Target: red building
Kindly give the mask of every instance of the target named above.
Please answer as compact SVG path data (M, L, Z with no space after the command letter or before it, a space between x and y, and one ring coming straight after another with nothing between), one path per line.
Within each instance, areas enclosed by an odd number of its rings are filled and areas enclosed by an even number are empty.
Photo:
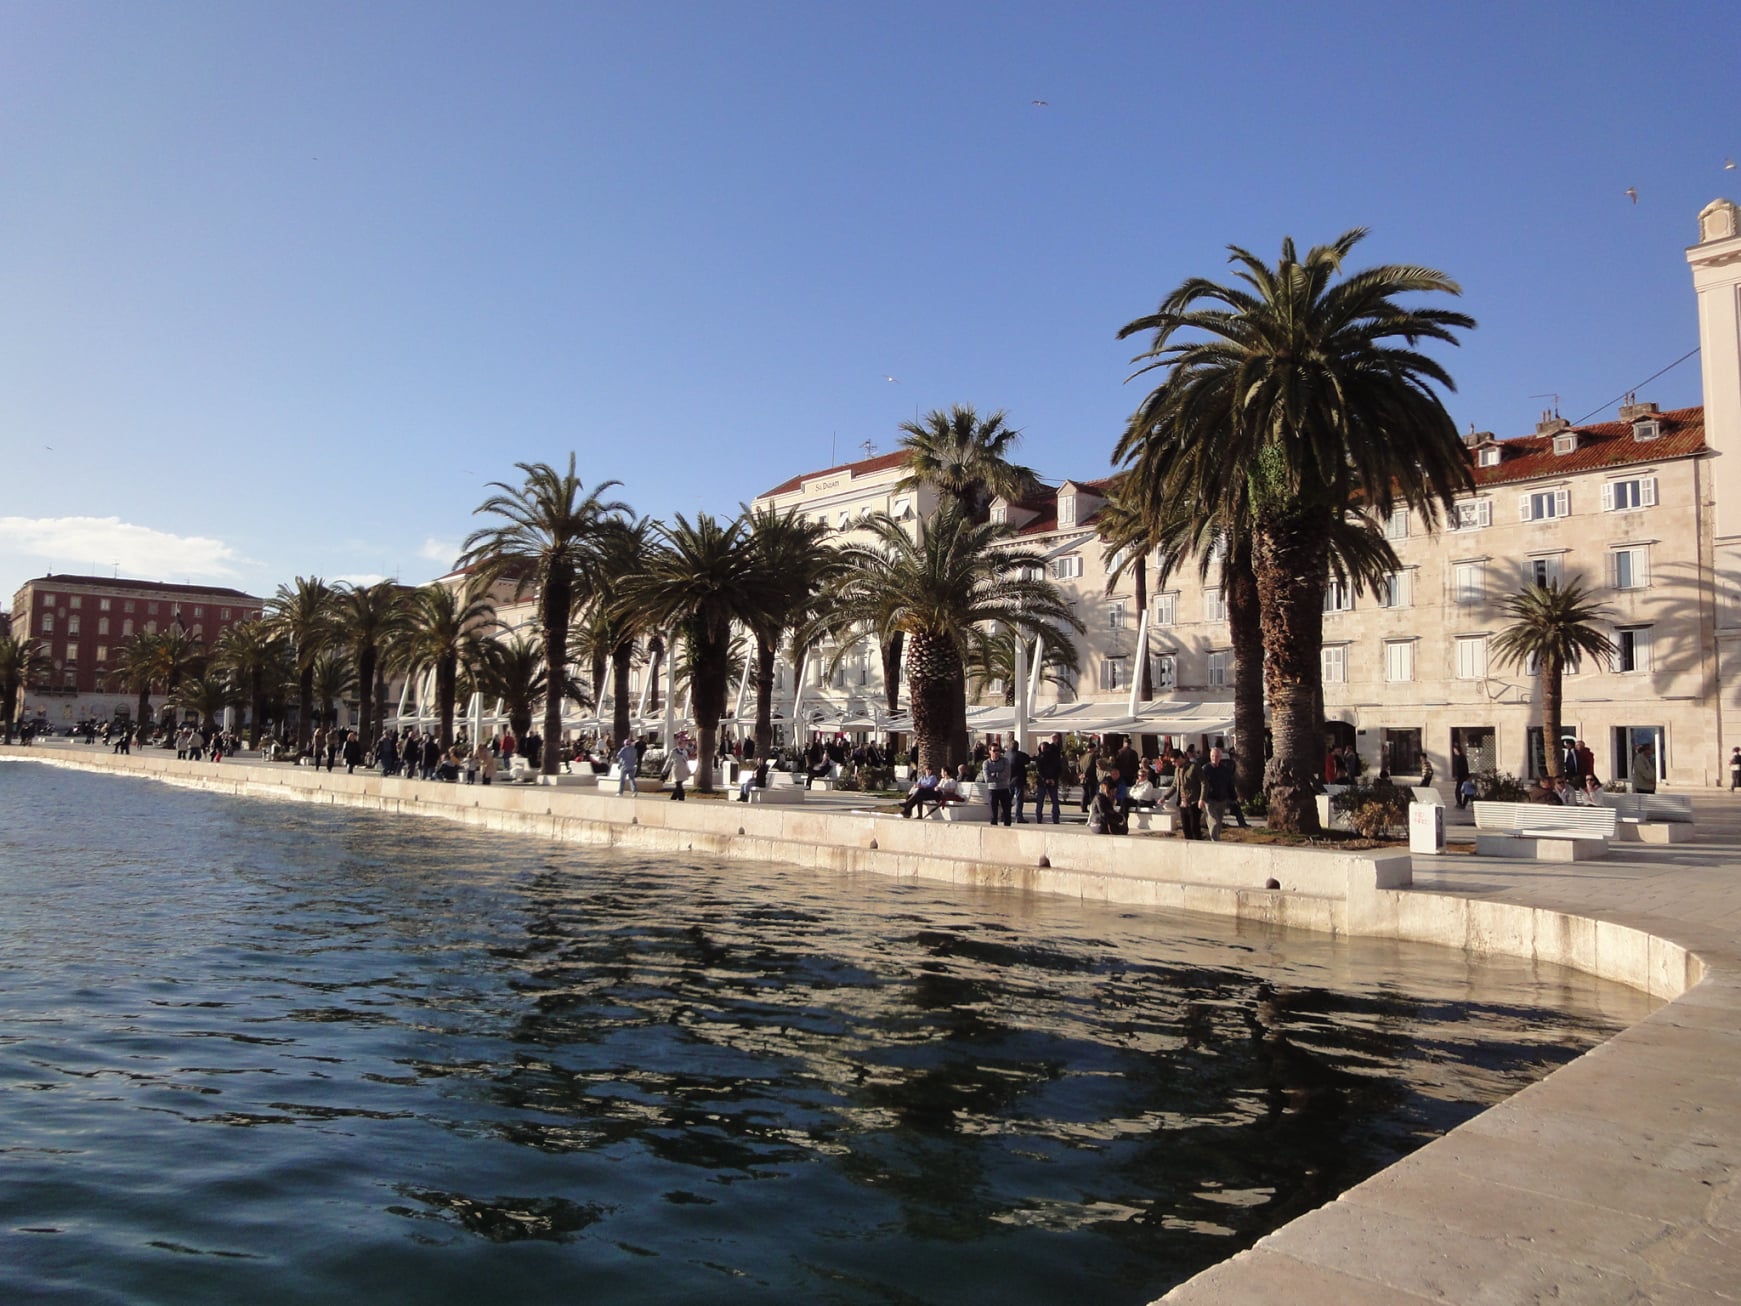
M48 670L32 679L19 715L23 720L42 720L59 729L84 719L110 719L119 707L130 712L133 696L109 683L109 673L120 647L135 635L178 629L208 649L226 627L262 616L263 600L231 588L96 577L53 574L28 581L14 595L11 617L14 636L31 641Z

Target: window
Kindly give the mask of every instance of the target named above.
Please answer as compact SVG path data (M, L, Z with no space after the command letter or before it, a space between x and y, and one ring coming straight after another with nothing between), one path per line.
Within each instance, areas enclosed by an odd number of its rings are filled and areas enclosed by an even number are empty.
M1128 686L1129 680L1126 669L1126 662L1124 656L1110 656L1102 660L1100 667L1100 689L1104 691L1114 691Z
M134 632L134 622L130 619L124 619L122 633L123 637L131 637Z
M1562 583L1562 560L1559 554L1530 557L1526 563L1525 579L1527 584L1538 586L1558 585Z
M106 636L109 634L109 618L105 617L100 617L98 623L98 636Z
M1220 587L1207 588L1203 591L1204 613L1204 621L1226 621L1228 617L1225 591Z
M1325 590L1323 610L1327 613L1350 611L1354 608L1353 589L1350 582L1332 578L1328 583Z
M1569 515L1569 490L1564 487L1552 490L1533 492L1519 497L1520 520L1525 522L1565 517Z
M155 603L150 603L148 606L148 615L157 615L159 610L159 605Z
M1212 651L1208 655L1207 682L1210 687L1226 687L1229 682L1233 659L1231 649L1230 650Z
M1491 500L1485 498L1456 504L1452 513L1450 524L1453 530L1468 530L1484 528L1491 525Z
M68 621L67 632L69 636L77 636L80 632L80 617L75 615L69 617Z
M111 600L107 598L101 598L99 601L99 611L106 612L110 610Z
M69 607L74 610L80 609L82 604L81 596L75 595L69 597Z
M1486 447L1479 451L1477 460L1479 467L1493 467L1499 465L1502 457L1501 450L1496 447Z
M1657 483L1655 477L1643 477L1633 479L1603 483L1602 492L1602 507L1604 511L1621 511L1653 506L1657 503Z
M124 612L129 613L133 613L135 610L135 605L134 601L129 600L124 602Z
M1321 648L1322 679L1324 683L1345 683L1347 679L1347 645L1326 645Z
M1081 554L1071 554L1052 560L1052 578L1058 580L1080 578L1083 573L1083 562Z
M1116 631L1122 631L1125 627L1125 604L1120 601L1111 604L1108 611L1109 629Z
M1457 679L1484 679L1487 674L1487 636L1462 636L1456 638Z
M1385 530L1386 538L1394 540L1407 538L1409 534L1409 509L1405 506L1394 508L1387 521Z
M1472 605L1482 603L1484 596L1484 564L1481 560L1453 563L1452 576L1452 601L1460 605Z
M39 626L39 634L47 635L54 633L54 614L51 612L45 612L41 614Z
M1007 524L1007 507L1002 504L995 504L990 511L990 521L994 524L1002 525Z
M1622 590L1647 588L1649 583L1648 547L1640 545L1616 548L1610 551L1610 580L1613 588Z
M100 664L107 662L108 649L106 645L98 644L95 650L95 660Z
M836 519L836 527L843 530L848 527L850 520L850 513L846 510L842 510L838 512Z
M1176 624L1177 592L1168 592L1156 596L1154 603L1154 623L1159 626L1171 626Z
M220 620L229 620L232 614L230 608L226 607L220 609Z
M1650 670L1650 627L1621 627L1614 632L1616 650L1613 661L1614 671L1622 673L1642 672Z
M1578 446L1578 440L1575 433L1554 436L1552 445L1553 453L1557 456L1562 456L1575 452Z
M1077 496L1073 494L1060 494L1057 499L1057 520L1059 525L1063 526L1076 525Z
M68 644L65 655L65 661L69 664L75 663L78 658L78 649L76 645Z
M192 629L191 636L196 643L203 642L203 626L197 623Z
M1412 605L1412 571L1405 569L1388 575L1379 595L1381 606L1388 609L1406 608Z
M153 635L157 633L157 625L156 621L147 621L145 624L145 632Z
M1414 680L1414 640L1385 641L1385 678L1387 682L1398 683L1410 682Z
M1654 419L1639 419L1633 423L1633 435L1635 440L1640 442L1658 439L1661 430L1660 423Z
M1154 687L1160 689L1175 689L1177 676L1175 655L1167 653L1154 655L1151 662L1151 680Z

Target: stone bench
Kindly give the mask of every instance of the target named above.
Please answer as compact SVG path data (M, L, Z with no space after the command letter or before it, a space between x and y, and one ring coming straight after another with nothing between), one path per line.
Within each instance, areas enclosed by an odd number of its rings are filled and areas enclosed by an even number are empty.
M1176 810L1155 805L1154 807L1132 807L1128 813L1128 828L1132 832L1171 834L1180 830Z
M1612 808L1476 801L1473 805L1477 833L1476 850L1477 855L1522 856L1543 860L1574 861L1605 856L1616 833L1616 814Z
M1596 796L1599 806L1614 809L1620 821L1692 823L1694 819L1690 796L1632 793L1613 793L1600 790Z
M805 799L806 790L800 785L786 785L763 787L751 787L748 793L748 802L754 805L802 804Z

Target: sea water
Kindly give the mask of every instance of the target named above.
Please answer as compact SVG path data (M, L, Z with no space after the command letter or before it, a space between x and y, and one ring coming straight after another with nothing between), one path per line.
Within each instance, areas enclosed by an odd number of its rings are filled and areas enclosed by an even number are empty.
M1098 907L1062 898L808 871L769 863L604 852L420 820L235 798L18 762L0 762L0 1302L1143 1303L1575 1056L1651 1007L1642 995L1568 971L1408 945L1345 942L1208 918Z

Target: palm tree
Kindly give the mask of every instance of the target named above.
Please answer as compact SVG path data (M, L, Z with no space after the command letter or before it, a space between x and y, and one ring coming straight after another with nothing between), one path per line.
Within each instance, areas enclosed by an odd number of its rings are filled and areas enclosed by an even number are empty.
M749 528L741 517L726 524L703 512L692 524L678 513L674 525L661 524L655 529L658 542L640 572L622 579L618 608L641 614L648 626L677 630L684 638L690 671L691 707L699 734L698 790L711 790L719 719L724 715L729 684L732 626L740 622L752 628L767 620L754 552L748 545Z
M28 683L37 660L36 652L26 637L0 636L0 741L10 744L20 693Z
M168 694L173 695L178 689L184 677L203 675L206 663L206 654L203 646L178 626L158 635L154 642L156 665L155 683Z
M589 665L595 696L601 691L604 666L608 661L612 686L612 737L620 743L630 735L632 726L630 685L637 640L650 627L645 613L622 601L624 584L646 568L653 546L652 523L646 518L613 517L602 523L595 536L586 565L589 600L584 620L571 644L570 660Z
M1113 593L1127 572L1133 575L1135 605L1139 623L1148 610L1147 559L1155 544L1154 517L1139 498L1132 494L1123 480L1111 492L1096 520L1096 528L1105 546L1104 559L1107 570L1107 595ZM1154 697L1147 649L1139 650L1137 674L1139 700L1149 701Z
M313 670L316 659L333 639L332 612L334 590L318 577L306 578L298 576L291 587L280 584L273 598L267 601L265 623L272 636L289 647L297 675L299 695L295 742L298 749L306 748L311 736L311 710L313 702Z
M238 697L234 686L223 673L208 676L190 675L183 678L170 696L170 700L179 711L192 711L197 715L200 725L207 730L215 728L218 716L227 708L235 705Z
M372 747L377 676L381 655L403 628L406 620L404 590L393 581L381 581L364 587L341 583L333 596L331 609L333 637L348 649L355 665L359 707L359 734Z
M1560 740L1562 728L1563 675L1567 666L1576 664L1583 656L1606 660L1615 654L1615 644L1598 626L1610 616L1606 608L1592 601L1580 582L1574 579L1562 586L1556 581L1533 585L1503 600L1500 607L1514 621L1493 639L1493 653L1514 667L1537 663L1541 678L1541 715L1546 769L1551 778L1562 774Z
M150 722L150 695L155 687L159 666L157 643L163 637L157 634L141 632L118 646L110 673L111 682L136 695L134 728L142 730Z
M1270 825L1280 830L1316 831L1314 792L1322 738L1320 657L1324 590L1330 578L1330 528L1356 500L1383 517L1400 501L1421 513L1429 528L1472 479L1466 452L1433 384L1454 389L1449 373L1415 348L1423 340L1456 343L1452 330L1475 325L1461 313L1404 306L1396 297L1413 292L1458 294L1456 283L1431 268L1389 265L1339 276L1345 256L1366 233L1358 228L1300 258L1289 238L1274 269L1246 250L1232 247L1240 289L1193 277L1164 299L1156 312L1125 325L1119 337L1153 333L1137 374L1165 373L1133 418L1127 438L1154 443L1160 500L1180 498L1249 522L1274 749L1266 774Z
M566 474L542 463L515 465L526 479L519 488L495 481L489 487L498 490L473 512L500 518L500 524L475 531L465 540L461 566L477 566L486 581L511 576L516 580L516 595L535 587L546 667L565 668L568 651L568 629L578 583L585 579L589 551L603 522L630 513L627 504L601 500L601 493L621 483L607 480L588 494L577 476L575 455L571 453ZM555 775L560 768L562 696L552 694L545 696L544 735L549 745L542 753L542 774Z
M971 405L954 405L948 413L933 409L924 419L901 424L901 445L909 454L909 471L897 488L935 487L945 503L956 504L975 520L984 521L993 498L1021 499L1038 487L1038 476L1029 468L1010 462L1008 456L1020 438L1020 432L1005 425L1006 414L1000 410L982 419Z
M318 719L324 725L337 726L335 702L346 699L359 685L355 662L346 648L335 645L322 652L316 659L312 667L311 688L314 703L318 704L320 711Z
M825 522L807 521L793 508L782 514L768 508L756 510L743 506L743 520L747 522L763 603L757 619L749 623L756 645L756 716L754 733L758 756L767 757L772 749L772 705L777 656L783 637L794 635L794 659L798 658L798 645L808 642L799 633L817 617L819 598L839 566L839 554L828 542L831 533Z
M443 750L452 746L454 712L460 668L471 668L479 661L485 632L496 624L486 586L473 576L455 588L436 582L417 588L409 598L406 626L388 654L391 662L407 676L434 675L440 744Z
M289 665L286 647L272 639L264 621L257 620L236 623L224 629L213 646L210 662L230 676L244 696L249 709L249 748L257 748L267 717L269 696L286 682L294 678L294 669Z
M831 592L834 631L842 643L871 634L884 638L896 630L904 634L910 708L922 766L954 766L965 760L965 739L957 737L957 724L965 717L965 668L976 629L995 622L1029 636L1045 634L1049 643L1061 642L1059 628L1084 629L1053 583L1041 575L1041 554L1011 546L1007 526L975 522L959 505L951 504L910 535L905 525L886 515L865 519L874 542L844 546L841 573Z
M974 627L971 634L966 664L969 686L975 696L981 695L994 683L1001 684L1000 703L1012 707L1016 697L1017 653L1018 637L1016 632L1007 628ZM1066 689L1073 685L1080 670L1080 656L1075 641L1058 639L1043 641L1041 672L1043 680Z
M515 636L484 641L472 674L477 686L486 697L500 699L516 737L524 738L530 730L536 707L542 703L549 688L541 642ZM583 707L590 705L590 695L569 675L562 691L567 698Z

